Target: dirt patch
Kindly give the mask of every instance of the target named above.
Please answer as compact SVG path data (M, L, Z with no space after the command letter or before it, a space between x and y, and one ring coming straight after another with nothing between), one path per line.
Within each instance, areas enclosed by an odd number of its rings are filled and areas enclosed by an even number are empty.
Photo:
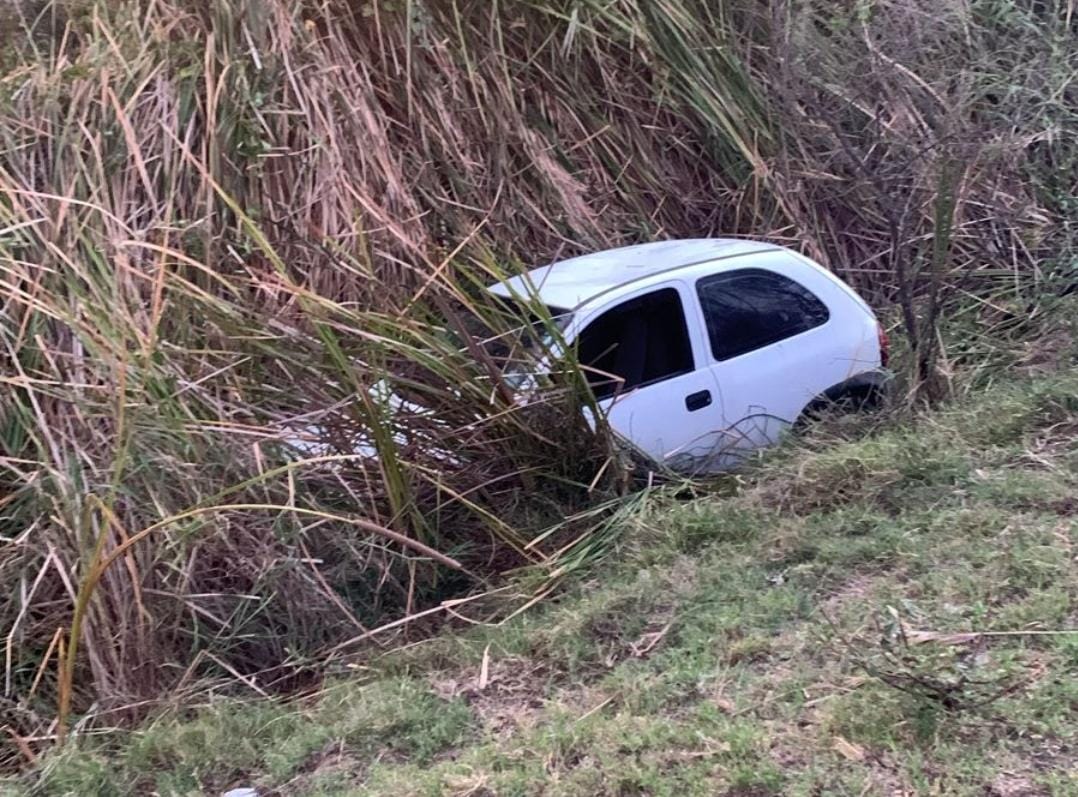
M1015 752L1004 756L997 760L998 772L984 787L984 794L988 797L1048 797L1055 792L1039 782L1040 778L1050 773L1069 778L1078 783L1078 757L1070 746L1056 738L1037 738L1031 749L1023 753Z
M508 738L520 729L534 727L545 706L545 696L548 687L549 673L543 665L518 657L499 658L485 657L485 663L471 669L441 674L431 679L432 690L443 699L463 699L474 711L486 730L497 736Z
M1046 797L1050 792L1034 783L1030 778L1023 775L1008 773L1001 773L990 784L987 791L988 797Z
M784 773L803 771L811 762L803 739L783 738L774 739L768 752L770 757Z
M857 574L839 586L820 603L820 609L829 617L840 613L848 603L865 600L871 595L879 576L865 574Z
M905 778L901 774L901 769L895 761L888 756L877 756L870 754L868 758L864 763L869 769L869 775L876 787L877 793L887 795L891 797L913 797L919 793L905 782Z

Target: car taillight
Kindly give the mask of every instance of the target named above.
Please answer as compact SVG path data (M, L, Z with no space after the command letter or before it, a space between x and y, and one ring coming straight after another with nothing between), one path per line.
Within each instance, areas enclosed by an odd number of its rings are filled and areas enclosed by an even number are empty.
M878 333L878 338L880 354L881 366L884 367L888 366L890 355L890 342L887 334L882 324L877 323Z

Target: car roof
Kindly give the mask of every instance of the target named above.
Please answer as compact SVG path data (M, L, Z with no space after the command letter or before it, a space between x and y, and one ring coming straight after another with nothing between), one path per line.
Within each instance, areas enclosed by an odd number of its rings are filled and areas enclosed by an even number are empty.
M490 286L489 290L496 295L504 297L537 295L548 307L571 310L602 294L655 275L704 262L782 249L776 245L761 241L721 238L662 241L628 246L575 257L534 269Z

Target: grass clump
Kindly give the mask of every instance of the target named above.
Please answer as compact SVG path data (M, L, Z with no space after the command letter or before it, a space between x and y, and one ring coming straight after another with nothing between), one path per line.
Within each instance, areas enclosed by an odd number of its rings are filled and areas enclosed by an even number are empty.
M321 695L312 711L297 710L303 705L268 702L211 706L200 711L201 716L177 728L169 722L143 728L124 757L126 765L145 773L137 784L117 777L102 758L59 755L44 771L44 789L58 793L77 792L92 786L95 794L122 793L134 788L151 789L164 794L184 794L207 790L224 790L240 784L279 784L290 779L307 779L337 752L348 750L348 766L355 767L376 757L428 766L437 754L466 740L473 729L473 716L461 701L441 699L425 684L408 678L383 679L360 691L335 688Z

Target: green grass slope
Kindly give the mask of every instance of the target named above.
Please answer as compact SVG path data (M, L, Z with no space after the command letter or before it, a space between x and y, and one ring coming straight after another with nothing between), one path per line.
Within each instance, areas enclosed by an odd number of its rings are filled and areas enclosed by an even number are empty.
M164 718L132 735L85 738L41 765L32 788L42 793L188 795L253 784L262 794L419 795L998 795L1078 795L1078 633L1078 528L1078 377L1065 375L993 388L965 401L912 419L885 421L868 434L858 422L827 423L733 482L735 495L684 500L661 495L627 523L617 554L591 579L506 624L444 635L361 668L306 702L214 700L196 713Z

